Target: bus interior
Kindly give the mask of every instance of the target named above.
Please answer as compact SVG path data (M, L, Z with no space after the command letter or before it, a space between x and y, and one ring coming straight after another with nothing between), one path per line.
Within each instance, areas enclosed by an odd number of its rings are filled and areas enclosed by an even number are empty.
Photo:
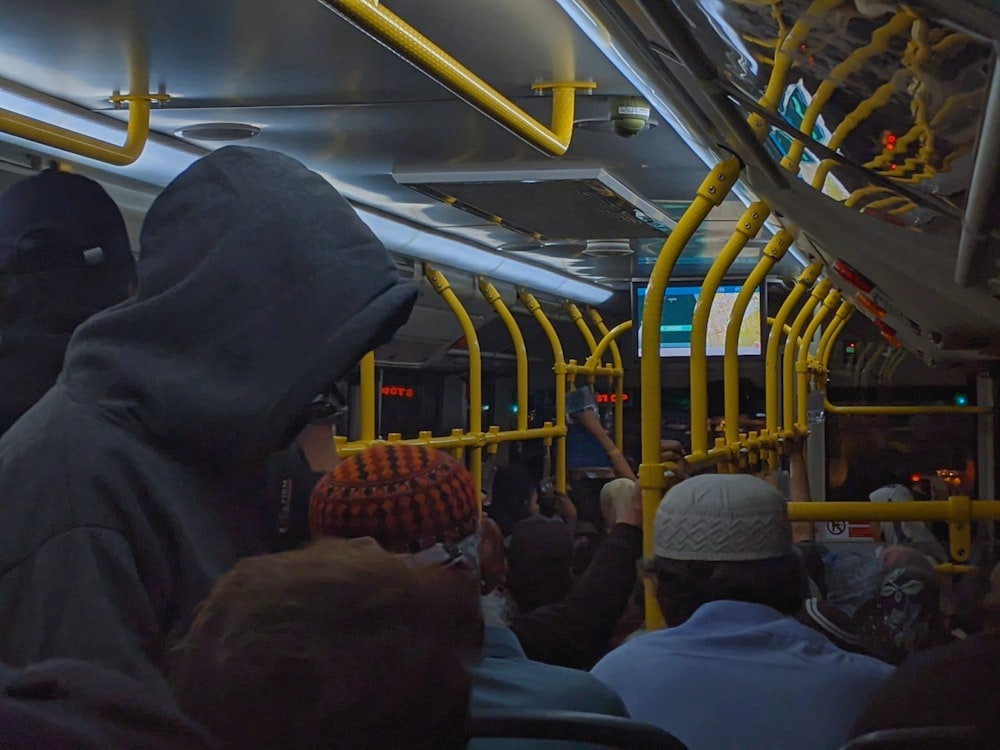
M376 440L428 442L466 457L481 483L516 450L528 461L551 462L558 486L612 477L610 463L567 423L565 398L579 385L592 386L602 418L638 471L648 520L672 479L657 450L661 436L682 440L690 462L739 472L780 466L782 440L807 431L812 500L811 508L790 505L791 518L815 521L828 544L865 545L872 451L892 451L935 502L925 518L951 524L951 570L969 571L968 521L996 518L996 387L1000 357L1000 77L997 73L1000 15L989 0L508 0L504 2L329 0L214 2L132 0L7 2L0 23L0 189L49 166L95 177L122 208L137 256L142 219L159 191L200 156L231 143L274 149L320 173L350 201L421 291L409 322L345 383L352 409L337 434L345 456ZM716 299L702 331L690 322L700 293ZM743 307L731 336L733 304Z

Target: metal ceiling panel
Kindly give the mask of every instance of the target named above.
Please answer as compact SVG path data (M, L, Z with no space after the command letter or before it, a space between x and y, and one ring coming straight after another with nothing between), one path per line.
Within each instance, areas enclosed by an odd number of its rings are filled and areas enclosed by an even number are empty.
M90 105L129 83L129 66L147 71L153 87L162 83L177 96L191 102L298 104L405 101L451 98L440 87L313 0L213 2L194 0L95 0L85 3L57 0L34 3L0 2L0 67L6 76L49 94ZM597 81L614 79L616 74L554 3L531 0L509 0L505 3L392 1L392 9L453 55L466 61L497 88L508 93L526 92L536 78L587 76Z
M669 216L602 168L562 168L554 166L545 170L522 170L442 171L409 173L396 171L393 175L397 182L483 219L538 240L595 239L634 239L664 236L675 223Z
M85 4L56 0L33 4L0 0L0 84L4 79L123 122L128 113L111 109L106 98L115 90L128 91L131 79L154 90L163 87L173 98L151 116L153 132L170 136L185 126L222 122L249 123L262 131L248 144L286 152L325 174L351 199L494 248L520 240L522 236L400 187L390 176L393 171L431 164L482 170L551 166L528 147L315 1L207 3L190 0L98 0ZM551 98L530 95L530 85L540 80L577 79L596 81L596 95L577 97L577 120L593 122L608 118L609 97L637 92L553 0L512 0L504 3L392 0L387 4L400 15L543 123L550 119ZM689 198L703 177L703 165L669 126L659 126L627 140L608 132L577 129L564 163L602 164L639 194L658 199ZM169 171L170 160L141 158L126 174L162 186L192 158L189 154ZM604 278L579 258L573 272L585 277ZM223 144L191 141L192 145L208 148ZM55 156L56 150L40 147L35 152ZM97 163L70 159L92 168Z

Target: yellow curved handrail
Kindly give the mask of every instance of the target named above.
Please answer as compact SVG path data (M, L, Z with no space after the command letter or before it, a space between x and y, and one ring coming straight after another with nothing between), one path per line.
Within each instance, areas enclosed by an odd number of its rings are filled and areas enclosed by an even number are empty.
M0 109L0 131L18 137L65 151L72 154L117 166L126 166L135 162L142 153L149 135L151 101L165 98L159 95L126 95L114 99L129 102L129 115L125 143L119 146L54 125L7 110Z
M624 397L624 367L619 347L616 340L620 333L614 335L609 342L609 346L615 371L622 374L614 376L615 400L613 407L615 416L614 427L615 434L614 439L616 445L619 450L624 450L624 423L623 419ZM608 328L599 312L594 308L588 306L588 312L595 327L605 339L612 333ZM633 322L629 320L615 327L615 331L622 325L628 324L628 328L621 331L632 329ZM597 346L600 351L604 338Z
M822 270L823 264L816 260L801 272L793 288L779 310L772 325L766 351L765 366L766 377L765 390L765 410L767 429L770 434L776 434L779 429L779 415L781 386L779 372L779 350L783 333L789 333L792 328L786 326L786 322L801 299L815 282ZM795 340L789 340L788 345L796 345Z
M757 235L770 213L769 209L765 203L758 201L749 205L737 222L733 232L704 277L692 317L689 369L691 426L691 451L696 454L705 452L708 448L708 385L707 362L707 332L711 309L718 289L730 267L751 239Z
M783 430L793 430L795 426L795 365L797 357L797 347L786 345L783 360L783 370L782 385L783 393L782 426ZM816 307L826 296L832 288L832 280L823 278L812 290L809 297L801 308L790 329L789 340L795 341L801 338L803 331L811 318Z
M765 247L759 260L743 285L732 307L726 329L724 363L724 399L725 431L727 443L736 443L739 439L739 416L740 394L738 346L742 322L746 309L753 294L764 282L768 273L790 248L793 241L792 235L785 230L780 230L771 239Z
M451 287L446 277L439 271L425 264L425 276L435 290L447 304L460 323L469 353L469 379L468 390L469 412L469 432L474 434L482 433L482 362L480 346L476 329L466 309ZM482 449L480 445L474 445L470 450L470 469L477 492L482 490Z
M524 430L528 429L528 361L526 347L522 333L517 322L494 285L483 277L479 277L479 289L484 298L491 303L498 315L504 323L511 337L516 357L516 400L518 408L517 417L517 430Z
M833 289L824 298L822 304L813 316L802 335L802 339L798 346L796 368L797 411L796 424L801 431L808 431L808 418L809 372L807 366L810 346L820 326L826 318L839 304L842 296L839 290Z
M549 341L553 356L556 392L555 393L555 426L563 431L555 439L556 454L555 459L555 487L558 493L566 493L567 456L565 432L567 428L566 399L566 377L567 367L561 342L557 332L543 309L533 294L522 288L518 290L519 297L523 305L533 316L542 328Z
M552 126L547 128L495 89L376 0L318 0L323 4L433 79L437 81L502 126L549 156L562 156L567 150L572 138L576 90L597 88L594 82L565 82L537 84L531 87L536 90L551 89L553 93Z

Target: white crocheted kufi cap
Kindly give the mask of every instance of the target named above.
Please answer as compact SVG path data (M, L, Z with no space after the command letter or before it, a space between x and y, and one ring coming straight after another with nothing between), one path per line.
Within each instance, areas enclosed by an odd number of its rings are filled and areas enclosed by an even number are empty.
M785 498L777 490L765 481L752 476L739 474L708 474L690 478L673 487L661 502L654 521L654 553L656 557L680 560L721 561L749 561L776 558L790 553L793 548Z

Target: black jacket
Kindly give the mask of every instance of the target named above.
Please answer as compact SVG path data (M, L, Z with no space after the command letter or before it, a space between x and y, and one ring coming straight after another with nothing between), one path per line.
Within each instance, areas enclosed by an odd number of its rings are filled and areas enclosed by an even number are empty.
M642 553L642 530L636 526L618 523L597 549L591 563L568 595L557 603L546 605L514 618L511 626L529 659L571 668L589 669L611 648L609 643L619 619L626 610L637 576L637 563Z
M4 434L16 421L36 403L55 382L62 368L64 353L73 331L80 321L74 319L65 321L20 321L12 325L0 328L0 435Z
M51 660L32 665L22 670L12 670L0 664L0 746L5 750L177 750L212 750L220 746L205 731L183 716L174 705L152 699L139 683L112 670L93 664L69 660Z
M58 383L0 441L0 660L16 666L51 657L87 658L120 669L168 695L160 673L166 643L182 632L214 581L242 556L269 550L276 509L262 507L260 491L243 496L230 490L244 473L258 471L271 454L288 446L304 424L304 412L313 398L407 320L417 289L401 282L388 253L345 201L325 180L288 157L256 149L227 147L204 158L180 175L155 201L143 224L138 296L92 318L73 335Z

